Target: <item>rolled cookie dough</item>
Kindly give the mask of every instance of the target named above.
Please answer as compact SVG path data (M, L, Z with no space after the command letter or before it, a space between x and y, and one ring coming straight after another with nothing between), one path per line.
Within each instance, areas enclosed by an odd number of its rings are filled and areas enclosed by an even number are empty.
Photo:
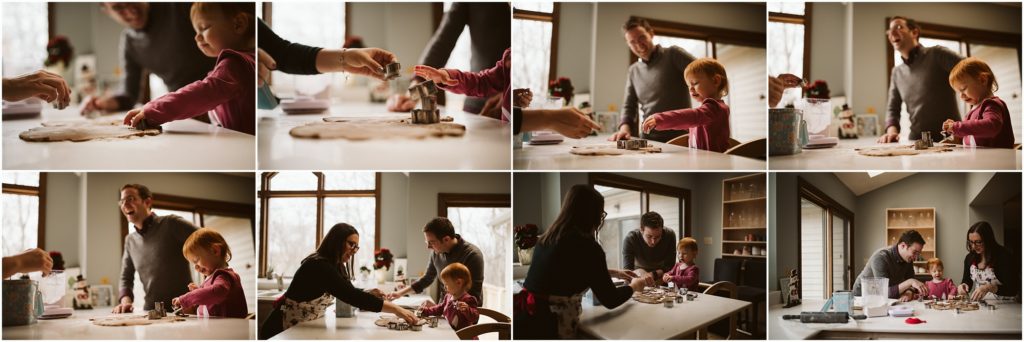
M896 156L905 156L922 154L927 153L935 153L950 152L954 149L950 146L934 146L926 149L916 150L913 145L902 145L898 146L876 146L860 148L856 149L860 155L879 157Z
M407 118L393 118L383 119L327 117L321 122L315 122L292 128L289 132L291 136L299 138L334 139L361 140L397 138L421 139L429 137L461 136L465 134L466 127L460 124L453 123L451 117L444 117L440 123L419 125L409 123Z
M100 120L83 120L61 121L43 122L41 127L32 128L19 134L19 138L26 141L39 142L73 141L78 142L100 139L123 139L137 136L156 135L162 132L158 129L139 130L122 124L121 119L102 119Z

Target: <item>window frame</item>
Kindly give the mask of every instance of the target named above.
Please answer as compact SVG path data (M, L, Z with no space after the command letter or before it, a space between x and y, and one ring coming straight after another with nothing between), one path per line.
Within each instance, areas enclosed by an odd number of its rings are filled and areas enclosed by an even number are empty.
M855 217L854 213L833 199L802 177L797 177L798 196L796 196L796 207L798 222L802 215L801 201L807 200L824 209L826 217L826 225L823 237L823 242L826 247L824 254L826 258L824 274L826 279L823 280L825 294L830 295L833 291L833 264L831 259L833 249L831 236L833 232L833 217L838 216L846 219L849 223L849 252L846 258L846 263L848 279L845 286L850 289L855 281L854 269L855 251ZM802 224L796 224L796 237L802 236ZM797 242L797 255L801 257L803 247L801 243ZM802 259L797 257L797 270L802 270ZM800 297L804 299L803 287L799 287Z
M810 79L811 53L812 33L813 6L813 2L805 2L804 14L800 15L778 12L768 12L768 22L776 22L781 23L802 25L804 27L803 52L803 71L801 76L805 81Z
M929 38L956 41L965 47L967 57L971 57L971 44L977 44L1013 48L1017 50L1018 68L1021 69L1022 58L1021 35L995 31L939 24L917 21L920 28L919 38ZM884 37L884 43L886 47L886 62L887 70L891 71L895 65L895 60L894 56L896 52L888 41L888 37ZM883 29L888 30L892 17L886 16ZM886 90L891 83L891 72L886 72Z
M7 183L2 183L2 193L7 194L30 196L34 196L38 197L37 222L37 247L44 250L46 249L45 242L46 203L47 185L47 172L39 172L39 187Z
M691 236L691 191L688 189L637 179L615 174L607 173L588 173L588 185L599 185L641 192L641 214L649 212L650 198L651 194L670 197L675 197L683 200L682 212L683 218L678 224L682 226L678 233L680 234L679 238Z
M561 3L554 1L552 13L548 13L535 11L525 10L513 7L513 20L526 20L548 22L552 23L552 32L551 36L550 49L548 82L557 79L558 44L560 17L560 7Z
M766 49L766 35L762 33L740 30L690 24L656 19L638 16L631 16L629 20L636 20L641 19L645 20L651 25L655 35L698 40L702 40L710 44L710 57L717 58L717 44L725 44L738 45ZM629 65L633 64L638 58L627 46L626 51L629 57Z
M271 180L280 172L262 172L260 182L260 188L258 195L260 201L259 240L259 278L266 277L268 241L268 233L269 199L274 198L316 198L317 212L315 232L316 240L313 246L318 246L322 240L322 236L324 232L324 203L326 198L338 198L371 197L375 198L374 231L375 236L374 243L374 250L380 249L381 199L381 172L374 172L375 181L374 190L325 190L325 174L321 172L312 172L317 178L317 189L309 190L271 190Z

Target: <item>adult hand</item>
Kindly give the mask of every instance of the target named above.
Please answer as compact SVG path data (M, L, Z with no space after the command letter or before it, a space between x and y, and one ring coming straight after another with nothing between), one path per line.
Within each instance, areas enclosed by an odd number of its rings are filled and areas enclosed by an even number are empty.
M404 94L393 94L387 99L386 103L386 107L388 111L395 112L408 112L412 110L416 106L417 102L408 96Z
M914 295L913 291L909 291L909 290L902 293L899 299L900 302L908 302L914 299Z
M994 293L997 289L995 285L989 284L985 284L987 285L978 286L975 290L970 296L971 301L979 301L983 299L989 293Z
M877 142L882 143L893 143L898 142L899 138L899 134L898 129L894 126L889 126L884 134L878 138Z
M80 110L80 115L87 115L97 111L112 111L117 109L119 104L115 98L111 96L97 97L90 96L83 100Z
M625 124L619 126L619 130L611 136L608 140L609 141L627 140L631 139L631 135L629 131L629 126Z
M48 275L52 269L53 262L48 252L39 248L29 249L19 254L9 257L4 258L3 278L7 278L17 273L26 273L30 272L41 271L44 276Z
M636 277L638 278L633 278L629 285L633 290L635 292L642 292L645 286L646 286L646 282L644 278L640 277Z
M522 88L518 89L513 89L513 98L514 106L522 108L528 107L532 101L533 96L532 91L528 88Z
M438 84L451 86L458 84L458 81L452 78L445 69L436 69L432 67L424 65L418 65L414 67L414 72L416 76L422 77L425 79L432 80Z
M342 51L342 60L343 62L342 69L347 72L354 74L362 75L384 80L383 66L397 61L396 56L392 52L377 48L359 48L357 49L346 49Z
M961 284L957 287L957 295L961 296L965 296L968 294L969 290L969 286L965 283Z
M929 291L926 285L922 282L914 278L911 278L904 281L902 286L900 287L905 287L909 289L913 289L919 296L925 297L929 296Z
M942 127L942 131L952 133L953 131L953 126L955 122L955 121L951 119L948 119L943 122Z
M565 107L565 108L546 110L541 110L543 123L542 126L559 133L567 137L575 139L583 138L590 134L594 130L601 127L581 111L573 107Z
M60 75L44 70L39 70L34 72L18 76L8 79L3 79L3 90L2 99L8 101L19 101L27 98L34 97L39 98L47 102L53 102L56 107L60 109L66 108L70 102L70 90L65 81Z
M501 98L501 94L497 94L487 99L481 109L480 115L485 116L491 118L500 120L502 116Z
M802 79L792 74L781 74L776 77L769 77L769 107L776 107L781 100L782 94L786 88L792 88L800 86L802 83Z
M126 115L123 120L123 124L133 127L137 127L138 123L145 119L145 113L142 107L128 111Z
M265 81L270 79L271 71L277 69L276 61L267 53L262 49L258 49L257 53L258 61L258 85L262 87L265 83Z
M419 320L414 313L408 310L401 307L396 306L395 315L401 318L411 325L417 324Z
M609 269L610 276L621 279L625 280L627 282L631 282L633 279L638 277L638 275L632 271L628 270L616 269Z
M132 300L126 296L121 298L120 304L114 307L113 308L112 313L118 314L121 313L129 313L133 312Z

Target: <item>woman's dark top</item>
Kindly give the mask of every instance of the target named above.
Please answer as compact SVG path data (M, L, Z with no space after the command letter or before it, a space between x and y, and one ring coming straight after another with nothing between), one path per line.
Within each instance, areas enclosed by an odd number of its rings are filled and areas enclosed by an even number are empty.
M594 239L577 234L564 236L556 246L537 245L534 250L532 262L523 286L533 293L545 295L570 296L591 288L597 299L607 308L615 308L631 298L633 291L629 286L616 287L609 276L604 252Z
M1003 284L998 287L997 295L1004 296L1014 296L1019 292L1020 286L1020 266L1019 259L1013 257L1009 250L1001 246L995 247L991 255L991 260L987 260L987 267L993 268L997 279ZM975 253L971 252L965 256L962 278L962 283L973 288L974 284L970 274L970 267L980 261L981 256Z
M307 75L320 74L316 67L316 56L322 48L309 46L291 42L280 37L261 19L259 19L258 32L258 46L273 58L277 65L277 70L290 74L302 74Z
M512 122L513 126L513 134L518 134L521 132L523 115L522 109L519 107L513 107L513 118Z

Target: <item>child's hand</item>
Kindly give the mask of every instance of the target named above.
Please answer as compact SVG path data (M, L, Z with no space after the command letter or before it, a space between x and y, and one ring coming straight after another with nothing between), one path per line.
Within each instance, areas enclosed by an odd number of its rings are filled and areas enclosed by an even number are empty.
M664 283L668 283L672 281L672 275L667 273L662 276L662 280ZM675 284L678 285L680 284Z
M657 121L656 116L651 115L646 119L645 119L641 126L643 132L647 133L654 129L657 125Z
M171 300L172 307L180 307L181 305L179 297L176 297ZM190 285L192 285L191 283Z
M953 128L955 121L951 119L948 119L943 122L942 127L942 131L953 133Z
M458 311L463 312L467 311L469 309L469 305L467 303L460 301L458 302L456 302L456 307Z
M188 287L189 291L190 292L195 290L199 288L198 287L195 283L191 282L190 282L187 287Z
M414 72L416 75L435 82L442 85L446 85L450 86L459 84L457 80L452 79L445 69L436 69L432 67L424 65L418 65L414 67Z
M128 111L123 120L123 124L133 127L137 127L139 122L145 119L145 113L143 108L139 108Z
M355 49L346 49L342 51L341 60L343 62L342 69L347 72L354 74L362 75L384 80L383 66L397 61L396 56L392 52L377 48L357 48Z

